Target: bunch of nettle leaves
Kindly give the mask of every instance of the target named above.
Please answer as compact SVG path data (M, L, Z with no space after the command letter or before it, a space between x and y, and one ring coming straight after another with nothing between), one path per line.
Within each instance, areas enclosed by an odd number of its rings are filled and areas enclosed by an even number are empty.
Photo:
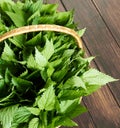
M84 51L77 46L74 39L70 36L62 33L56 32L31 32L33 33L24 34L10 38L0 43L0 122L2 128L54 128L60 126L78 126L72 119L77 116L85 112L87 110L82 106L80 105L81 97L89 95L98 89L103 85L109 82L116 81L113 78L100 72L95 69L89 67L89 63L95 57L84 58ZM11 0L0 0L0 35L15 28L28 25L43 24L55 24L67 27L76 30L76 26L73 21L73 11L63 12L58 12L57 9L58 5L54 4L43 4L41 0L24 0L23 2L17 1L19 2L15 3ZM81 37L83 35L84 29L77 31Z

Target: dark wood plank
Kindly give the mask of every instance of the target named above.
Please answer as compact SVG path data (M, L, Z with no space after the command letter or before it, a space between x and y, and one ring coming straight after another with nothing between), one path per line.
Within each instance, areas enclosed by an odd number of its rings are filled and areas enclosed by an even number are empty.
M120 0L92 0L98 10L100 14L103 18L108 27L113 35L119 46L120 48Z
M117 104L116 103L113 97L110 93L107 87L107 86L105 87L100 89L99 91L88 97L84 98L84 101L86 105L88 108L88 109L92 116L94 121L95 121L97 128L120 128L120 111Z
M119 52L120 54L120 49L117 44L106 25L93 4L90 0L80 0L72 1L74 0L65 1L67 0L62 0L66 9L70 9L75 8L75 12L76 16L75 17L75 21L78 22L80 28L86 26L87 30L87 31L84 37L85 45L89 50L89 52L93 55L97 55L96 61L95 61L97 65L100 70L115 77L120 78L120 73L119 75L120 67L120 59ZM118 82L110 84L111 91L107 86L103 88L93 95L84 99L85 102L88 107L88 109L91 108L90 112L93 118L94 122L96 122L96 124L97 128L108 128L106 127L113 128L119 128L120 124L120 109L117 103L117 101L120 105L120 93L119 95L120 90L119 86L120 82ZM101 106L105 106L102 109Z

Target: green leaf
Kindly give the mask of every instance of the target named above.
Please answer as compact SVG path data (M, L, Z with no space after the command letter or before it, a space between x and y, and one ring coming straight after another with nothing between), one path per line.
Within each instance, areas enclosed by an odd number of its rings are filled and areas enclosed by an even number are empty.
M45 56L43 56L41 52L36 48L35 49L35 60L39 67L39 69L40 69L44 68L47 64L47 58L46 60Z
M46 16L37 17L39 18L33 19L35 20L39 23L37 24L54 24L55 20L55 17L50 15L51 16L47 15L44 15ZM35 22L35 21L34 20L34 22Z
M78 124L71 120L71 119L67 117L64 117L60 118L60 119L56 121L56 125L59 126L57 125L62 126L69 127L78 126Z
M37 11L29 17L27 21L28 25L30 21L33 20L34 21L33 24L35 21L36 17L40 17L40 15L39 11Z
M53 55L54 51L53 41L52 40L50 41L47 39L46 38L46 43L42 52L43 55L48 61L52 55Z
M30 11L32 15L28 18L27 22L29 22L35 18L36 16L40 16L40 11L42 7L43 3L43 0L37 0L37 2L31 4L31 6L29 8L29 13ZM29 1L29 3L30 3L30 2Z
M73 109L77 107L79 103L79 100L77 99L73 100L65 100L60 102L60 106L59 113L64 114L71 113L69 112L73 111Z
M31 81L27 81L27 80L15 77L12 78L12 83L16 88L18 91L23 92L27 91L28 89L32 88L33 84Z
M63 58L66 58L64 59L69 58L75 53L73 52L76 50L72 49L68 49L66 50L65 50L63 54Z
M28 74L28 70L27 69L22 73L21 73L19 77L21 78L25 78Z
M49 64L48 66L47 73L48 77L51 77L55 69Z
M16 128L20 125L18 124L24 123L29 121L31 114L31 112L30 111L25 108L27 107L20 107L16 112L14 115L11 128ZM7 128L8 128L8 127L7 126Z
M12 106L11 106L0 109L0 121L3 127L4 128L10 128L11 127L11 123L13 120L14 115L18 109L18 105L14 105Z
M80 105L78 105L74 108L76 109L70 110L72 111L68 113L68 117L73 119L74 118L81 115L82 114L86 112L87 112L87 110L84 106Z
M48 111L53 110L55 105L55 94L53 86L49 86L51 87L48 87L41 97L38 102L38 106L41 110L45 110L44 109Z
M5 82L5 80L4 79L0 79L0 98L2 98L6 95L7 91L6 92L7 88Z
M56 4L43 4L41 9L40 12L42 15L48 14L46 15L50 14L48 15L53 15L56 11L56 10L58 7L58 5Z
M11 61L15 60L15 55L13 51L8 45L9 44L5 43L5 46L1 57L2 59L7 61Z
M56 67L60 65L62 62L62 58L60 58L55 60L51 62L50 61L50 65L53 67Z
M8 67L5 72L5 83L9 84L11 82L12 74L11 73L8 69Z
M31 112L31 114L38 116L40 113L40 109L39 108L31 107L29 107L25 108Z
M27 67L31 69L39 69L38 65L35 60L34 56L32 54L28 57L27 62Z
M6 13L11 19L16 26L17 27L21 27L25 25L26 23L26 22L23 16L19 16L19 14L11 12L6 11Z
M64 89L75 87L81 87L85 89L86 89L85 83L84 82L81 78L77 76L72 76L74 77L69 78L65 83L63 86L63 90Z
M40 11L42 7L43 3L43 0L38 0L32 4L30 8L30 10L33 14L34 13L39 10Z
M60 100L72 100L78 98L79 98L84 95L83 91L80 90L82 89L78 90L80 89L76 90L64 89L63 90L62 89L58 95L58 98L60 98Z
M12 0L0 0L0 5L3 11L11 11L12 9L12 5L13 7L14 3Z
M91 56L91 57L86 58L86 59L89 63L96 57Z
M28 128L38 128L39 124L39 118L36 117L32 119L31 120L29 123Z
M86 91L83 91L84 96L87 96L91 94L99 89L100 89L101 86L95 85L88 85L90 84L86 85L87 89Z
M60 106L60 110L58 112L64 116L65 114L65 116L70 118L74 118L83 113L87 111L86 108L80 105L80 100L81 102L80 98L73 100L69 100L61 101Z
M31 39L25 42L25 45L34 46L35 46L40 43L42 33L41 35L41 32L35 36Z
M0 19L0 35L4 34L6 31L7 33L8 27L4 25L3 21Z
M83 36L86 30L86 28L85 28L83 29L82 29L76 32L80 35L78 36L82 37Z
M55 22L56 24L63 25L67 24L67 22L68 22L72 12L70 11L66 12L60 12L56 13Z
M20 43L15 40L11 38L9 38L9 41L15 45L16 46L20 48L21 48L21 47Z
M64 78L68 71L68 65L65 65L63 68L53 73L52 78L54 80L59 82L60 81Z
M48 78L45 85L45 88L49 88L48 87L56 85L56 81L55 83L51 78Z
M94 69L90 69L84 73L81 78L83 79L83 81L90 85L98 85L99 86L107 84L108 82L112 82L118 80L116 79L115 79L110 76L104 74L104 73L97 71L99 70Z

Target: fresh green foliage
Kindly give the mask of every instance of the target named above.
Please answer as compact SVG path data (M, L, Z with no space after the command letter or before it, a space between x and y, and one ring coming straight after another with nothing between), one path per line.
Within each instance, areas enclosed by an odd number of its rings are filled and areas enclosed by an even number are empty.
M90 62L94 59L94 57L84 58L84 51L78 47L74 39L70 36L62 33L54 32L32 32L34 33L23 34L8 39L0 43L0 122L3 128L54 128L60 126L72 127L77 125L72 119L87 111L86 108L81 105L81 97L89 95L94 92L98 89L103 85L109 82L116 81L116 79L104 74L97 70L89 67ZM23 0L23 2L19 1L15 3L11 0L0 0L0 35L12 29L26 25L41 24L55 24L68 27L77 31L80 37L84 35L85 29L80 30L76 30L76 26L74 22L73 15L73 11L59 12L57 10L58 4L43 4L43 0Z

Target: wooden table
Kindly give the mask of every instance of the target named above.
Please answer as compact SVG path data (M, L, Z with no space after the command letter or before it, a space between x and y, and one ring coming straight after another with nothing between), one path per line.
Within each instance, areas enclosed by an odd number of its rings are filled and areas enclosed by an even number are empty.
M96 58L92 65L93 66L101 71L110 75L116 78L120 78L120 0L49 0L50 3L53 3L57 1L59 4L59 10L61 11L75 9L75 22L78 23L80 29L81 28L87 27L87 30L83 38L84 47L88 56L96 56ZM75 121L79 124L78 128L120 128L120 81L112 83L111 83L106 86L103 87L98 91L90 96L86 97L84 97L83 102L83 104L87 107L89 111L81 116L76 118Z

